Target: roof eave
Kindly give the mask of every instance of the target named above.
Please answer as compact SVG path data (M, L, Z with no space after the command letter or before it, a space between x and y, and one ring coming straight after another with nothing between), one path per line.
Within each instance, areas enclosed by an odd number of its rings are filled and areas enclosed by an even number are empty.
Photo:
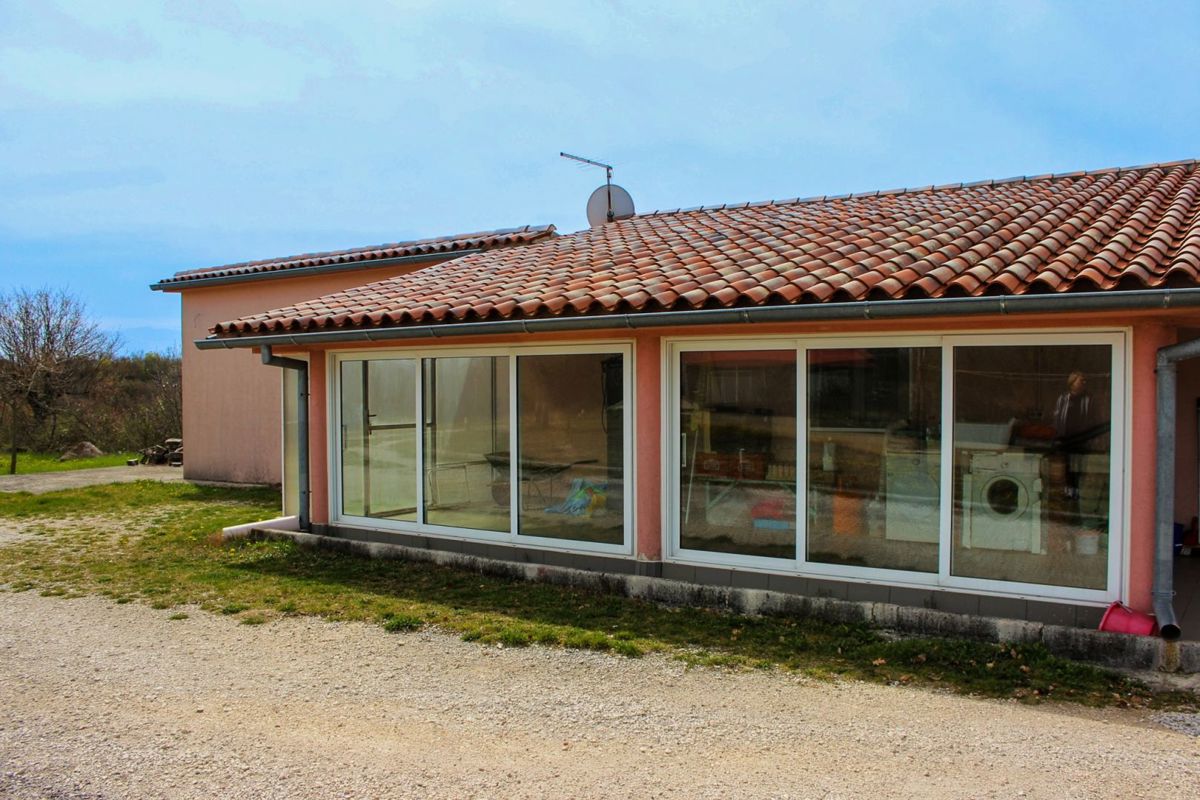
M1200 288L1163 289L1031 295L864 301L599 315L571 317L555 317L410 326L225 337L213 336L193 342L198 349L223 349L283 345L300 346L339 343L393 341L479 335L565 331L635 329L695 325L813 321L878 320L924 317L928 318L1072 312L1150 310L1200 306Z
M275 279L290 278L362 269L371 269L425 262L438 263L482 252L484 248L475 247L437 253L430 253L293 268L208 277L166 279L150 285L151 290L169 292L204 286L212 286Z

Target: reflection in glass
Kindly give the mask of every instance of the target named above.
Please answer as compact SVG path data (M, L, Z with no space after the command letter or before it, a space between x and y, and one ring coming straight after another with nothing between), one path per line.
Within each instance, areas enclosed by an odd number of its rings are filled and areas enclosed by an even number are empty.
M344 361L341 365L342 512L348 515L416 521L416 434L415 393L416 361L405 360Z
M425 521L431 524L504 532L510 528L510 501L508 468L495 468L489 459L509 449L509 363L507 357L428 358L424 362L424 401Z
M681 356L680 409L680 544L685 549L795 559L796 482L795 423L796 408L796 355L790 351L682 352Z
M624 543L623 463L624 459L623 384L623 358L618 353L518 356L517 375L519 478L519 535L615 544ZM495 453L491 459L498 470L508 469L508 453Z
M952 575L1092 589L1106 588L1108 561L1111 387L1111 348L1107 345L1023 346L956 347L954 351L954 451L955 497Z
M807 557L809 561L928 572L938 571L940 516L940 348L872 348L808 350L808 487Z

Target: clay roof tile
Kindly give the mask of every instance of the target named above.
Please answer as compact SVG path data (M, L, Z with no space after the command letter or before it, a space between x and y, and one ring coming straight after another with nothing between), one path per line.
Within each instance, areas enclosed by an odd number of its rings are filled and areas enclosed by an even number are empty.
M657 211L563 236L546 236L518 247L500 247L382 281L215 326L217 335L246 335L281 326L310 329L396 324L401 325L547 314L701 308L743 304L825 302L864 298L893 299L1070 290L1075 284L1113 289L1162 283L1170 271L1172 281L1200 283L1200 171L1194 161L1172 165L982 182L844 196L712 207L682 213ZM367 252L331 254L340 258L376 258L386 247ZM453 248L461 245L449 241L424 243L424 248Z

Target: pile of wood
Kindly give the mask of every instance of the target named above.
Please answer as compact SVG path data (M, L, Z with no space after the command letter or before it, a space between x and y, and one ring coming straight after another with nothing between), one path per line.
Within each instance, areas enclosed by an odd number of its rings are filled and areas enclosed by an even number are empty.
M183 460L183 440L178 438L168 438L161 444L157 444L139 451L140 456L139 463L150 465L159 465L182 466Z

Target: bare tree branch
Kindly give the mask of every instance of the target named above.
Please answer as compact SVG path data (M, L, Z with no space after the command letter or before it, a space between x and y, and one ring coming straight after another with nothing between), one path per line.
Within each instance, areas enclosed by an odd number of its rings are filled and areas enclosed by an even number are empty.
M10 471L15 472L22 406L28 409L36 426L56 416L65 398L87 380L100 360L113 357L117 338L104 332L88 318L84 304L65 291L48 289L32 290L21 289L0 297L0 399L9 407L11 423L11 448Z

